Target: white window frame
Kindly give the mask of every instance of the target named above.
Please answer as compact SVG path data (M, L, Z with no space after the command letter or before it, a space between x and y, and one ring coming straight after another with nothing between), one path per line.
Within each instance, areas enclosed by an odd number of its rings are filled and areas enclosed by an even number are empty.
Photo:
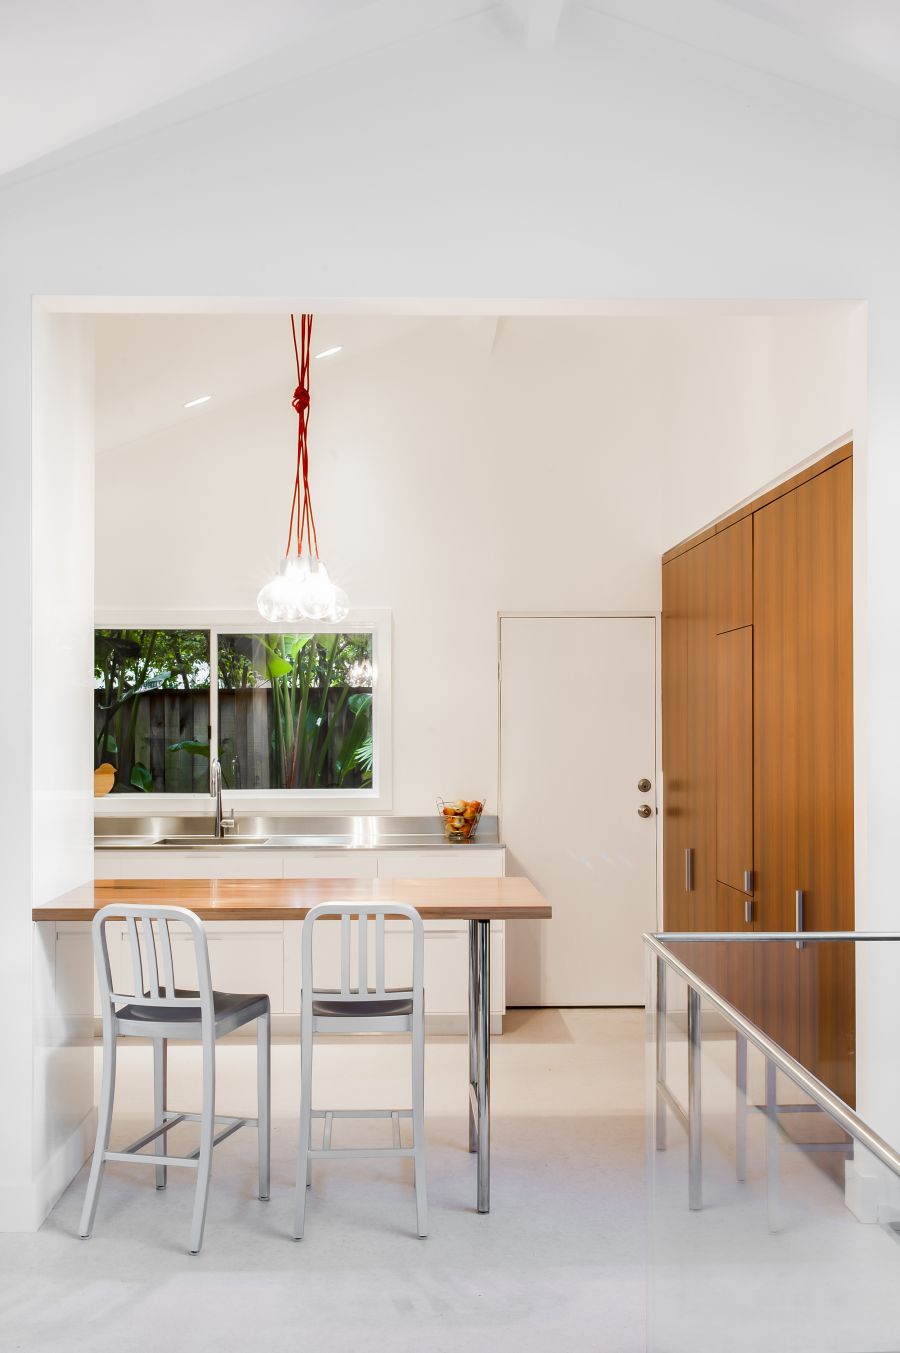
M264 814L325 813L354 814L390 812L393 804L391 690L392 615L389 609L358 609L338 624L309 621L308 628L316 633L368 633L372 634L374 763L371 789L345 789L223 790L223 800L238 812ZM210 631L211 691L217 669L217 641L219 633L286 633L291 627L265 622L256 611L157 611L105 609L95 612L94 629L188 629ZM166 814L198 814L211 812L211 798L201 793L133 793L102 797L94 800L95 816L126 817ZM211 746L218 746L218 703L210 698Z

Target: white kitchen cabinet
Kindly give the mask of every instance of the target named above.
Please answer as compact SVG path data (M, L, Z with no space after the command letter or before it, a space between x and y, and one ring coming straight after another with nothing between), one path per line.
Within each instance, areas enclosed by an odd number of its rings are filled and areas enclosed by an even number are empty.
M452 849L400 851L242 850L227 846L221 850L96 850L95 874L96 878L416 878L501 877L506 870L503 848L470 850L463 846ZM300 1005L300 922L257 921L249 922L207 922L213 983L220 990L268 992L283 1031L295 1031ZM426 921L425 977L426 981L426 1013L431 1032L464 1032L468 1005L468 942L466 921ZM502 922L491 922L491 1010L493 1031L499 1032L505 1007L504 930ZM408 941L401 923L387 925L386 958L388 980L404 968ZM325 980L332 976L339 985L339 926L321 926L320 950ZM111 962L114 978L124 978L129 961L123 926L111 935ZM186 940L175 939L176 978L185 985L193 983L192 956Z
M157 850L149 849L116 850L102 849L94 851L96 879L125 878L148 879L247 878L283 878L283 858L282 853L235 848L184 850Z

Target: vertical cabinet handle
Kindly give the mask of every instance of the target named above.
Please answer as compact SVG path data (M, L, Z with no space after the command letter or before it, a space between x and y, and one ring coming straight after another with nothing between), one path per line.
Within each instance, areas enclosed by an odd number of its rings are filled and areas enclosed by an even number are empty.
M749 925L753 923L753 900L748 896L745 900L744 908L745 914L745 923Z
M744 891L749 894L752 894L753 890L753 869L746 869L744 872Z
M693 848L687 847L685 850L685 891L689 892L693 891Z
M798 933L804 931L804 894L803 890L799 889L795 891L795 917L796 923L795 927ZM804 948L804 941L797 940L796 947L798 950Z

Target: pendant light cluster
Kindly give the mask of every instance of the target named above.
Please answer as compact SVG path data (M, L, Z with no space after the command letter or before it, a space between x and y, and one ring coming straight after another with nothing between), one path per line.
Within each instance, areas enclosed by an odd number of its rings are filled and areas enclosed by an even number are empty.
M275 577L260 590L257 599L258 611L269 622L317 621L340 622L350 613L348 594L329 577L326 567L319 557L316 529L308 478L308 446L310 349L313 315L301 315L300 344L293 314L291 324L298 382L291 402L298 416L297 460L286 552Z

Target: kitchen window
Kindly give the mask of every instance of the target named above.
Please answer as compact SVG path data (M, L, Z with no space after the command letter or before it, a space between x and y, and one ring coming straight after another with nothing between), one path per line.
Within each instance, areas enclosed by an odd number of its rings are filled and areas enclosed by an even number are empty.
M107 625L95 629L94 764L115 767L114 779L102 811L136 807L136 796L166 796L166 807L185 796L209 795L211 749L221 762L224 788L238 798L258 799L340 801L344 812L355 798L370 811L389 806L389 619L379 618L307 631L270 630L259 622L191 626L149 625L122 627ZM297 807L319 806L299 801Z

